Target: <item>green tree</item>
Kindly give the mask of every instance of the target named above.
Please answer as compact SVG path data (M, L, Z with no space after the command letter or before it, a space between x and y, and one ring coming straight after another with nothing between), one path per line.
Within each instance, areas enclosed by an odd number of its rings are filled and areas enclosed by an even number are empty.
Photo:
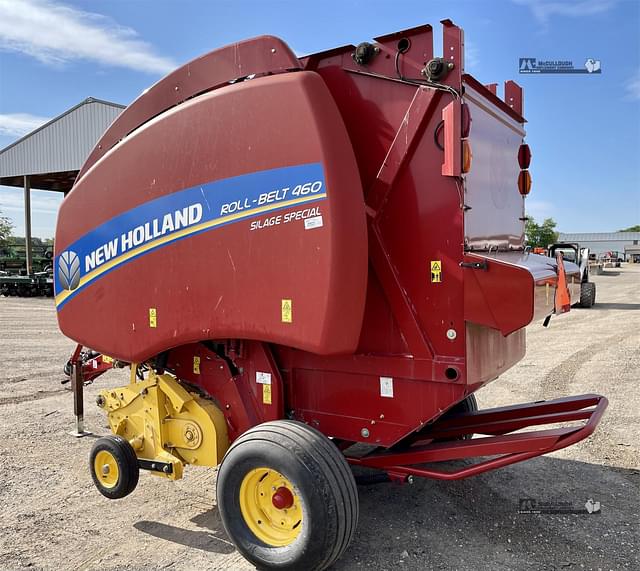
M539 226L531 216L526 220L525 228L526 244L532 248L539 247L545 248L554 243L557 242L559 234L555 229L557 224L552 218L546 218Z
M640 225L635 225L624 229L620 229L619 232L640 232Z
M9 218L2 216L0 211L0 245L4 245L6 241L10 236L13 229L13 224Z

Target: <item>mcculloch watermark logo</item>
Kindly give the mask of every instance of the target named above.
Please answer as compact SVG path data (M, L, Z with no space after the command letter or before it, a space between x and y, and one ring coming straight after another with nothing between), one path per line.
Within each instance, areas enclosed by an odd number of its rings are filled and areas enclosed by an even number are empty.
M527 57L519 58L519 74L602 74L601 61L593 58L587 58L582 67L576 67L572 60L542 60L535 58Z
M555 500L546 501L533 498L520 498L518 513L521 514L574 514L599 515L601 512L601 503L590 498L583 504L577 506L571 501Z
M62 288L70 291L75 289L78 287L80 280L80 261L78 255L73 251L69 250L62 253L59 258L58 265L58 275Z

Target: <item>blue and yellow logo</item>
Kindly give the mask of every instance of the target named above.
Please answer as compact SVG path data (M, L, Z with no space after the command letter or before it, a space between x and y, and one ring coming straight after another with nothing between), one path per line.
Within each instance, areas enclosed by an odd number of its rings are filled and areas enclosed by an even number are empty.
M58 310L77 294L100 277L137 257L181 239L228 224L259 216L263 214L325 199L327 195L324 172L320 162L255 172L187 188L148 202L119 215L101 225L74 242L56 259L55 299Z

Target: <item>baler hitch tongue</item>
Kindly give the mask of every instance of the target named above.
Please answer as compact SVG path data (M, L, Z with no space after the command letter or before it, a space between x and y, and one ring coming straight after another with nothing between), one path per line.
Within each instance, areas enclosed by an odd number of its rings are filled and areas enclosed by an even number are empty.
M447 419L435 422L428 430L421 431L417 440L406 451L374 453L359 457L346 457L351 464L380 469L387 472L394 479L404 476L418 476L446 480L455 480L475 475L568 447L591 435L600 421L609 401L601 395L586 394L577 396L457 414ZM496 456L488 460L452 471L416 466L420 464L457 460L488 456ZM516 432L528 427L577 421L586 420L583 425L522 432ZM469 439L462 438L471 434L486 436Z

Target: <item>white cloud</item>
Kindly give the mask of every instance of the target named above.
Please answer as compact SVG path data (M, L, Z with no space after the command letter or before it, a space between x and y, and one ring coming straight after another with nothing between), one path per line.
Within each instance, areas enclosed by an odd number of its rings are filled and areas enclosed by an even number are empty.
M44 214L56 214L64 196L62 192L44 191L36 189L31 189L31 202L32 212L36 212ZM21 213L24 217L24 204L23 189L12 187L0 186L0 210L4 212L10 212Z
M12 114L0 114L0 135L5 136L20 137L30 132L49 121L49 118L42 117L24 113L16 113Z
M537 21L541 24L547 24L550 19L555 16L563 16L576 17L596 15L607 11L615 5L616 0L575 0L571 1L551 0L511 0L517 4L529 7Z
M149 44L139 39L138 34L130 28L120 26L102 15L84 11L49 0L0 0L0 49L24 53L46 64L59 65L76 60L90 61L111 66L123 67L143 72L165 74L177 66L171 59L157 55Z
M63 194L59 192L45 191L32 189L31 194L32 218L32 235L36 237L45 238L53 237L55 232L55 224L58 210L63 198ZM0 216L6 216L11 220L14 226L13 235L24 236L24 202L22 189L12 187L0 186Z
M638 71L626 84L625 86L627 98L633 100L640 100L640 71Z

